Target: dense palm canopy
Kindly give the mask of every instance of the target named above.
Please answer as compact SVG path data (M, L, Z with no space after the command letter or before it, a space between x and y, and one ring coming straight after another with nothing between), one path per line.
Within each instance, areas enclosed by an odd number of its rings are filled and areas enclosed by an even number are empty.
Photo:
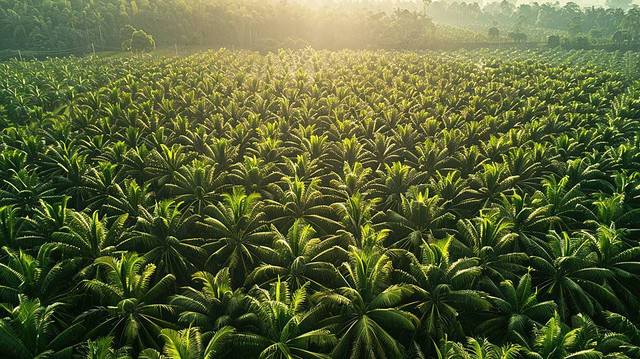
M184 58L142 57L55 59L39 62L7 62L0 66L0 357L100 358L424 358L637 358L640 352L640 253L638 240L640 195L637 87L616 72L516 61L498 61L471 54L444 53L425 55L361 51L332 52L308 50L261 54L241 51L219 50Z

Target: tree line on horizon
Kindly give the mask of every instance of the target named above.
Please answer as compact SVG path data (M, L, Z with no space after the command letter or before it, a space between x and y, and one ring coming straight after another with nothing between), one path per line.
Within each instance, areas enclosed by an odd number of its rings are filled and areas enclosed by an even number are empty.
M219 0L87 0L77 1L55 0L0 0L0 49L44 51L57 51L87 48L92 44L100 49L120 49L122 42L120 34L127 25L152 36L159 45L187 45L235 47L253 49L301 48L307 46L330 49L420 49L437 48L459 42L483 42L500 38L516 41L547 41L547 36L559 34L566 37L565 45L572 47L590 45L607 45L618 48L636 49L640 40L639 12L636 7L626 11L616 8L582 8L571 2L563 6L555 4L523 4L516 6L507 1L489 3L482 7L475 3L463 3L426 2L424 8L418 6L391 10L374 6L350 7L346 10L337 3L332 6L309 7L293 1ZM489 26L499 30L487 33Z

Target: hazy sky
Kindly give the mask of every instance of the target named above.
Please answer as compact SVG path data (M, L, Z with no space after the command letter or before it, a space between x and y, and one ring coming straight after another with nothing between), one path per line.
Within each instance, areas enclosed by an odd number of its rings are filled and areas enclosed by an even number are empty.
M408 3L413 2L421 4L422 0L296 0L303 3L316 5L323 4L327 4L344 2L349 3L383 3L387 4L402 3ZM585 6L604 6L605 2L604 0L574 0L575 3ZM486 3L500 1L502 0L432 0L435 1L443 1L447 2L460 1ZM518 3L531 3L536 2L540 3L551 2L557 2L555 1L549 1L541 0L537 1L533 0L509 0ZM563 4L569 2L568 0L559 0L558 3ZM639 2L634 0L634 3Z

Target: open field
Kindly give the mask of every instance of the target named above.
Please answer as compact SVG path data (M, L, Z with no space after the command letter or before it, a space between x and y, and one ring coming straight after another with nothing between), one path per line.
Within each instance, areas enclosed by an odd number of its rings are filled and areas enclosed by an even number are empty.
M43 353L53 358L104 357L179 358L481 358L475 351L491 352L489 358L637 358L640 353L640 248L638 244L640 224L640 88L629 71L636 55L619 55L620 67L608 67L589 51L555 58L551 53L492 55L487 51L432 52L422 55L400 52L285 50L267 54L245 51L217 50L184 57L146 56L89 57L0 63L0 304L0 357L31 358Z

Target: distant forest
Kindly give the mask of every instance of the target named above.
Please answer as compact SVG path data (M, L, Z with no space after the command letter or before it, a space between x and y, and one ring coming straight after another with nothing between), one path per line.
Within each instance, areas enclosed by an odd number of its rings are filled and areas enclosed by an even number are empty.
M128 25L152 35L158 45L165 46L174 44L269 49L281 47L352 48L425 49L452 43L515 41L548 41L553 45L581 48L603 46L615 47L619 49L636 49L640 41L640 10L624 0L617 0L620 8L583 8L571 2L563 6L556 4L515 5L506 1L490 3L482 7L476 3L427 2L403 9L378 6L341 6L341 4L312 6L290 1L234 0L0 0L0 49L16 49L42 51L58 51L77 48L86 48L92 44L100 49L120 49L123 42L122 31Z

